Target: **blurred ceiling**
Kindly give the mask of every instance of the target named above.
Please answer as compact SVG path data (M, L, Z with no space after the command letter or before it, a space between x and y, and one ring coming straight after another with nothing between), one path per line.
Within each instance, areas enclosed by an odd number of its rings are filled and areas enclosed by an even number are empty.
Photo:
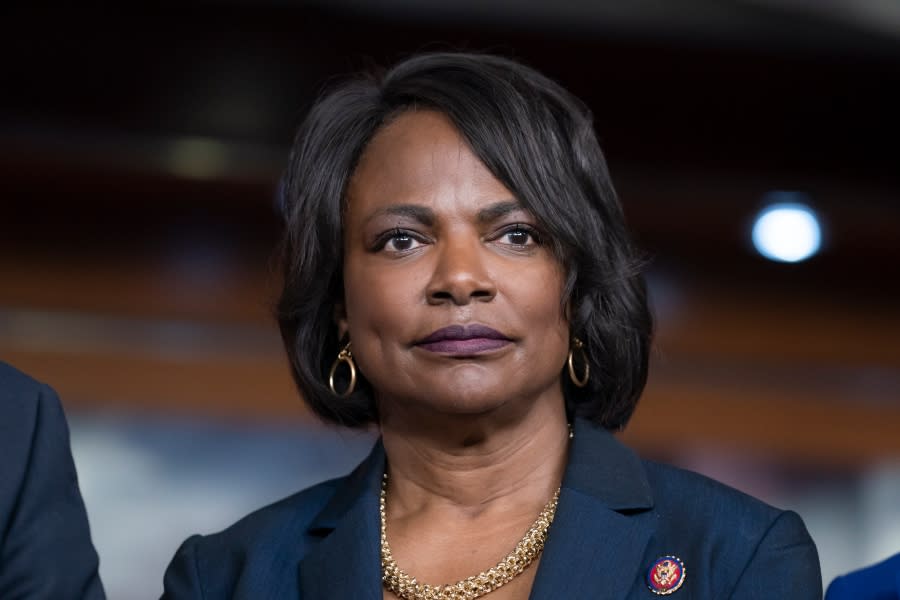
M311 0L306 4L337 7L370 14L390 15L394 18L429 20L453 19L460 23L487 22L504 26L525 27L545 30L552 27L597 32L607 31L667 38L696 38L731 42L753 40L773 43L773 35L784 35L782 42L798 46L820 43L833 49L836 39L828 35L841 31L850 36L854 30L892 37L900 36L900 6L891 0L681 0L677 2L661 2L657 0L635 0L628 2L604 0L498 0L491 2L460 0L452 2L405 0L331 0ZM288 5L292 3L275 0L273 4ZM798 35L797 26L806 29ZM848 45L847 50L860 50Z
M822 283L824 273L854 281L852 291L898 285L871 277L889 268L900 226L898 151L900 91L900 42L897 4L890 1L749 0L733 2L709 0L607 2L577 1L420 2L411 0L249 1L220 1L168 5L48 8L34 5L8 8L0 43L4 77L0 106L0 166L10 198L19 200L12 235L56 213L65 227L75 218L67 198L78 193L112 214L122 190L174 195L185 184L198 207L216 206L223 186L238 182L258 190L242 196L269 201L296 125L317 92L336 75L390 62L417 50L453 47L506 53L538 67L583 98L594 111L598 133L634 226L651 253L682 257L681 265L720 263L727 272L740 260L749 279L772 270L747 250L746 229L763 196L772 189L804 191L827 221L827 251L817 266L803 266L771 277ZM24 201L44 191L39 210Z

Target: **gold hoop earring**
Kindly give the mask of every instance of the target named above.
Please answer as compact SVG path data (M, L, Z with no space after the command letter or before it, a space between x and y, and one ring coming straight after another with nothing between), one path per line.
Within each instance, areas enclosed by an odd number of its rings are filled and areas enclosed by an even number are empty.
M349 341L340 351L329 372L329 386L333 394L340 398L347 398L352 394L355 388L357 377L357 372L350 348L351 345ZM350 370L350 382L346 390L342 393L338 393L335 388L334 377L338 367L342 362L347 364Z
M580 388L585 387L589 381L590 367L587 355L582 341L578 337L573 337L572 346L569 351L567 361L570 378L573 384ZM584 363L584 374L580 379L576 374L574 364L574 350L580 350L582 359Z

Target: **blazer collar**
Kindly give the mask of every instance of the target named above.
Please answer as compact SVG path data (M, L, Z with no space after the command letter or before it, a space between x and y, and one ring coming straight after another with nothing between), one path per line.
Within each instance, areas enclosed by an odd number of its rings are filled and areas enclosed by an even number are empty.
M617 440L610 432L583 419L575 419L573 426L574 435L562 486L588 495L609 509L617 511L652 508L653 496L641 459L630 449Z
M574 436L564 477L557 512L541 559L531 595L532 600L590 597L620 598L625 596L640 568L643 553L652 531L652 520L648 511L654 505L651 490L641 460L606 430L577 418L573 424ZM300 585L304 599L352 598L377 600L381 599L379 494L385 466L384 448L379 439L366 460L341 483L331 500L312 522L309 533L325 537L300 563Z
M641 460L607 431L586 421L577 419L574 424L574 436L564 477L555 519L550 529L530 596L531 600L598 597L617 599L626 597L642 567L643 556L654 527L652 492Z
M313 521L309 529L310 536L325 536L300 562L299 584L303 600L330 600L336 598L350 598L364 600L381 600L380 538L379 496L385 464L384 449L379 439L366 459L340 484L333 497Z

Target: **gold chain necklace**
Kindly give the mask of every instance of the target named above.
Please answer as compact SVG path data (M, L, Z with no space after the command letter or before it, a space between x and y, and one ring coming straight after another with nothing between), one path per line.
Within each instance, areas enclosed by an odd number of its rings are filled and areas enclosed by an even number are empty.
M382 578L384 587L403 600L471 600L482 596L506 584L526 569L542 552L549 527L554 518L560 492L558 488L523 538L518 543L512 552L495 566L474 576L469 577L454 584L438 585L434 586L421 583L404 572L394 560L386 537L386 498L387 476L385 472L380 497L381 547Z

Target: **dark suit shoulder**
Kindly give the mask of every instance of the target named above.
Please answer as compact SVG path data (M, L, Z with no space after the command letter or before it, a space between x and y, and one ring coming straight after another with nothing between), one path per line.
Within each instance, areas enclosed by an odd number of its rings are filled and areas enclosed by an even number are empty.
M868 566L838 577L830 583L824 600L874 600L881 599L886 600L900 597L900 552L878 563Z
M0 484L0 515L7 515L11 513L11 507L5 507L4 502L15 502L25 478L32 448L41 406L42 397L47 397L46 403L57 402L55 394L45 385L0 361L0 450L0 470L3 474L3 480ZM0 522L0 532L6 528Z
M758 592L769 597L821 598L821 579L816 548L801 518L796 513L779 509L749 495L700 474L675 467L644 460L648 479L653 489L657 527L654 551L661 554L671 553L684 558L687 568L705 579L713 596L727 598L752 598ZM782 590L783 594L771 595L774 589Z
M4 476L4 480L0 485L0 496L13 493L18 494L18 486L23 484L38 433L56 443L68 445L68 434L61 405L53 388L0 361L0 450L0 471Z
M660 528L676 531L692 531L692 537L706 544L716 544L735 553L750 554L770 528L785 512L745 493L698 473L672 466L644 460L646 472L654 491L655 511L660 517Z
M45 386L45 385L19 370L4 362L0 361L0 389L5 396L9 391L26 389L30 388L36 390Z
M326 481L253 512L219 533L203 536L195 535L184 542L169 565L164 578L164 598L274 598L297 597L301 562L323 543L348 512L357 508L361 497L373 484L377 485L383 472L383 450L379 442L367 458L346 476Z
M655 503L658 511L663 511L677 522L684 520L690 522L704 522L713 527L723 521L734 523L736 519L741 523L747 535L760 534L781 514L781 510L745 493L701 474L669 465L647 460L643 460L649 482L653 488Z
M341 477L323 482L254 511L220 532L207 535L195 535L187 539L181 546L167 569L164 580L164 598L213 598L238 596L237 591L267 580L272 586L296 579L296 573L290 573L317 540L309 525L329 502L346 477ZM277 597L272 589L255 589L248 596Z
M204 552L236 554L242 555L259 551L273 551L281 544L297 546L309 532L310 524L332 497L335 491L346 478L342 477L322 482L250 513L219 533L194 537Z
M33 425L37 417L37 413L42 397L46 397L50 400L57 402L55 393L46 385L5 363L0 360L0 416L0 428L4 422L13 434L17 429L21 434L23 429L27 429L24 425ZM7 446L13 445L7 441Z
M53 389L0 361L0 473L4 474L0 482L0 597L102 598L104 594L97 572L98 560L92 544L86 515L71 454L67 423L59 400Z

